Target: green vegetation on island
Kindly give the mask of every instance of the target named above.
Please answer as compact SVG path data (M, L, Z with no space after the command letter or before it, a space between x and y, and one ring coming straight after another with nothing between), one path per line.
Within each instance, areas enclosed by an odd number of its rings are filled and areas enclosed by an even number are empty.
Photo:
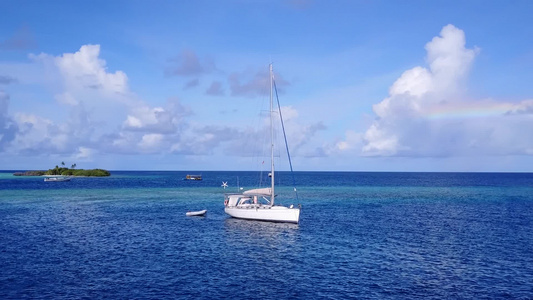
M43 174L46 175L54 175L75 176L95 176L97 177L110 176L110 172L106 170L100 169L94 169L90 170L78 169L60 168L56 166L56 168L52 169L50 169Z
M41 176L45 175L45 171L27 171L25 172L16 172L12 174L15 176Z
M17 172L12 175L19 176L35 176L52 175L75 176L98 177L103 177L111 175L109 171L102 169L93 169L89 170L79 169L75 169L77 164L74 164L69 168L64 167L66 163L62 162L61 164L63 167L56 165L54 169L50 169L47 171L35 171Z

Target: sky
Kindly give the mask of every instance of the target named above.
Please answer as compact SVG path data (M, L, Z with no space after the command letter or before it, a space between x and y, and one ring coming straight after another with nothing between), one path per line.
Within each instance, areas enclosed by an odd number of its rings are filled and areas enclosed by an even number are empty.
M52 168L62 162L82 168L102 168L110 170L254 170L261 161L257 154L267 123L262 119L269 98L268 65L272 63L294 169L298 171L411 171L434 172L533 172L533 1L372 1L368 0L340 1L297 0L275 1L254 0L200 1L14 1L0 0L0 170L31 170ZM279 170L288 168L280 163Z

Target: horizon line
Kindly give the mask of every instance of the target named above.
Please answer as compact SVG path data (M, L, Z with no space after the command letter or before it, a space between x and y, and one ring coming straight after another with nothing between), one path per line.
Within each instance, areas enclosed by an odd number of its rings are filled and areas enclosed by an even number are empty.
M322 173L494 173L513 174L517 173L526 174L532 174L533 171L381 171L357 170L307 170L303 171L292 171L295 173L303 173L307 172ZM152 169L136 170L130 169L124 170L120 170L104 169L110 172L187 172L191 173L212 172L270 172L267 170L263 171L253 170L150 170ZM0 172L5 173L10 172L33 171L45 171L43 170L36 170L14 169L7 169L3 170L0 170ZM290 170L285 170L283 171L276 171L276 173L290 173Z

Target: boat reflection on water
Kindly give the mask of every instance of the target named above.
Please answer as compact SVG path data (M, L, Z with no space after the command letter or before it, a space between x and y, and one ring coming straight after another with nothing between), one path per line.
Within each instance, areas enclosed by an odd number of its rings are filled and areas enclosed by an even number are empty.
M300 230L298 224L286 223L260 222L253 220L248 220L232 218L229 218L224 221L227 242L236 245L245 243L250 245L252 244L266 248L282 248L289 247L294 244L300 235Z
M232 227L238 229L250 229L254 231L273 231L273 233L279 233L279 231L284 229L291 230L295 230L299 229L299 225L294 223L270 222L264 221L266 222L258 222L255 220L251 220L232 218L226 218L225 223L226 227Z

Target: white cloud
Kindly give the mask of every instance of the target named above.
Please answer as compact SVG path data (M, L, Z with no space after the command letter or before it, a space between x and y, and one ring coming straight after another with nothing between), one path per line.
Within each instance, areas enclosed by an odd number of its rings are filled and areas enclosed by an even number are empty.
M419 115L428 106L444 101L455 101L460 91L463 80L471 66L477 50L465 48L465 39L464 32L451 25L446 25L441 32L441 36L433 38L426 46L429 69L418 67L405 71L394 83L389 90L389 97L372 107L379 118L405 118ZM374 131L368 138L372 140L378 137ZM371 145L370 148L379 148ZM378 130L375 125L373 130Z
M302 156L311 157L320 156L324 156L328 153L324 150L325 146L319 141L321 140L316 138L319 132L328 129L322 122L318 122L310 124L302 124L294 122L290 126L291 129L286 129L288 130L287 134L288 142L291 148L290 150L292 154Z
M218 124L198 118L190 122L192 111L176 99L170 99L165 103L149 104L130 91L126 74L121 71L109 71L105 60L100 57L100 45L84 45L76 52L53 56L44 53L33 57L33 65L40 65L38 78L54 78L55 85L48 86L46 80L34 81L30 84L43 84L54 96L46 99L57 108L57 114L39 115L39 112L18 112L11 116L7 112L8 95L0 91L0 151L20 155L59 154L82 160L89 160L95 155L107 155L111 153L145 154L150 153L167 154L243 156L257 155L257 141L262 138L268 124L258 123L265 128L242 128L233 123ZM341 153L369 156L393 156L434 157L470 155L533 155L533 136L529 131L533 121L533 99L515 103L490 99L474 100L467 97L465 86L468 72L479 49L466 47L464 33L450 24L426 45L427 65L413 68L404 72L390 87L388 96L373 106L376 119L364 123L365 130L346 130L344 139L331 141L324 131L330 124L338 129L346 125L346 119L335 123L317 121L321 116L310 116L296 106L281 107L292 156L309 157L336 156ZM235 73L229 77L229 90L233 96L253 97L268 94L269 83L265 72ZM211 94L223 94L222 83L213 80L213 84L207 92ZM7 76L14 76L22 86L29 83L26 77L10 72ZM195 74L194 64L181 70ZM286 83L278 76L278 88ZM323 112L330 107L316 107Z
M95 151L92 149L85 147L80 147L79 146L78 151L74 156L74 158L84 160L90 159L94 154Z
M175 142L171 146L171 153L190 155L205 155L222 154L225 156L257 157L265 153L270 136L269 120L266 117L253 124L259 127L239 127L211 125L207 125L192 127ZM320 140L315 138L317 133L325 129L325 126L320 122L305 124L300 123L298 119L299 112L292 106L281 107L287 132L286 132L289 143L291 154L301 156L323 156L324 154L317 145L317 140L320 146ZM285 151L284 143L281 128L277 128L275 136L278 140L274 142L282 153ZM279 126L279 119L275 118L275 126Z
M36 113L17 112L13 120L19 130L9 143L2 143L10 153L34 155L61 154L69 154L73 157L86 157L98 149L103 153L122 151L130 153L140 153L145 152L150 143L154 145L155 141L150 135L163 132L174 133L180 124L182 117L188 113L187 109L182 108L179 103L170 101L166 108L152 108L140 100L135 100L136 96L129 91L126 73L120 71L108 72L105 60L100 59L100 45L84 45L76 53L65 53L57 57L44 53L29 56L33 64L22 64L18 66L17 74L30 73L41 80L33 81L53 91L55 104L61 104L56 108L57 113L44 118ZM26 76L21 76L21 85L26 83ZM4 141L9 135L2 133ZM138 133L126 133L137 129ZM54 78L49 82L43 78ZM65 119L65 109L68 114Z
M479 49L469 49L465 47L465 36L463 31L451 25L446 25L438 36L432 39L426 46L428 68L418 66L403 73L390 88L388 97L372 107L377 117L364 134L363 139L364 143L361 152L364 156L421 156L488 155L527 154L533 147L533 134L527 133L524 129L533 126L532 103L530 99L517 104L490 100L471 100L466 96L465 85L467 74ZM353 149L358 140L347 139L337 144L337 150L342 151Z
M80 114L74 115L63 123L56 123L51 120L34 114L16 113L14 117L20 129L10 146L9 151L12 152L31 155L52 154L62 154L75 153L81 145L88 145L92 144L90 138L92 130L87 124L87 121L83 119L83 113L81 110Z
M138 131L169 134L176 133L179 127L184 124L184 119L192 113L189 108L184 106L176 99L169 99L165 107L151 107L144 104L140 106L132 108L122 126L123 130L130 131Z
M134 115L128 115L126 120L123 125L124 128L128 130L133 130L144 129L149 126L154 126L159 122L158 115L165 112L162 108L158 107L152 108L148 106L141 106L143 107L134 108L130 113Z
M78 89L83 88L89 88L99 90L109 94L118 93L123 94L128 92L128 79L125 73L121 71L117 71L113 73L107 72L106 61L99 58L100 50L100 45L84 45L76 53L66 53L59 57L55 57L55 61L66 82L69 87Z
M141 120L136 117L129 115L128 114L126 121L125 121L123 126L126 128L142 128L143 124L142 124Z
M385 126L381 127L382 123L376 122L365 132L364 139L367 143L363 148L363 153L371 153L375 155L394 155L401 147L399 144L398 137L394 134L394 130L390 129Z
M0 89L0 152L6 146L14 140L19 130L18 126L14 120L10 117L8 113L9 99L9 95Z
M77 101L73 95L67 92L66 92L59 94L55 95L55 98L59 103L67 105L75 106L81 103L78 100Z
M299 113L298 112L296 109L291 106L282 106L281 109L282 116L284 121L289 121L298 118Z
M319 132L323 131L328 128L320 121L317 121L312 123L304 122L302 123L299 119L299 113L297 109L292 106L283 106L281 109L287 137L290 148L291 155L298 156L312 157L319 156L325 156L326 152L325 147L321 141L317 136ZM280 130L277 143L283 148L284 143L282 133ZM276 117L275 123L280 123L279 122ZM268 127L268 120L264 125Z
M451 24L444 27L441 31L439 36L435 37L426 45L427 55L427 60L429 64L433 81L433 91L438 92L447 92L454 91L463 82L461 81L468 72L475 56L479 50L478 48L470 49L465 48L466 41L464 32Z
M360 149L361 145L362 145L363 139L362 134L356 132L352 130L348 130L346 133L346 139L341 141L339 141L335 144L334 149L333 151L338 152L349 151L354 149ZM330 149L329 153L333 153Z
M221 145L226 144L226 147L224 153L232 155L240 155L248 153L249 148L243 146L249 141L253 140L253 136L247 135L246 131L242 131L227 127L207 125L194 128L192 128L177 141L171 145L171 153L190 155L206 155L215 153ZM228 148L232 148L232 150L228 150Z
M521 102L511 109L505 113L510 114L528 114L533 115L533 99L529 100L525 100Z
M58 131L51 120L37 116L37 115L21 113L16 113L14 117L20 129L20 130L10 147L18 152L23 152L31 154L40 152L38 150L49 150L54 149L57 151L56 147L51 142L50 135L51 137L51 132Z
M106 145L105 149L101 149L100 152L105 153L125 153L130 154L153 153L167 153L172 152L172 145L181 144L182 137L184 133L188 128L187 117L192 114L191 110L187 107L182 105L176 98L170 98L164 106L152 107L142 102L136 107L130 107L128 114L118 131L103 135L98 138L98 144L102 145Z
M48 54L30 55L34 65L42 65L40 77L56 78L49 87L53 92L55 102L61 115L65 116L65 110L70 113L69 118L50 116L45 118L33 113L17 113L17 123L22 126L16 140L11 143L13 153L25 153L31 155L47 153L52 154L64 154L76 159L89 159L95 153L102 155L113 153L123 154L172 153L199 155L215 153L223 153L233 155L249 155L248 149L242 150L242 139L254 140L260 130L239 129L202 123L192 125L186 120L193 112L175 98L171 98L163 105L151 105L139 99L129 88L126 74L121 71L108 71L106 61L100 57L100 45L84 45L76 53L65 53L59 56L53 56ZM282 108L286 122L294 122L294 127L287 133L293 137L295 148L303 149L316 132L325 127L321 124L301 125L296 120L299 114L295 108L288 106ZM262 83L262 88L268 87L265 74L261 73L261 81L257 75L246 85L244 95L251 96L256 95L258 87L255 83ZM200 70L193 56L188 56L190 64L184 64L180 70L186 72L180 75L192 74ZM223 93L221 82L213 81L210 91L213 95ZM278 77L278 85L282 86L287 83ZM48 85L45 80L39 84ZM203 63L200 67L210 65Z
M140 149L141 149L145 152L157 151L159 148L163 140L164 136L161 134L150 133L152 134L147 134L143 135L141 140L138 145Z

